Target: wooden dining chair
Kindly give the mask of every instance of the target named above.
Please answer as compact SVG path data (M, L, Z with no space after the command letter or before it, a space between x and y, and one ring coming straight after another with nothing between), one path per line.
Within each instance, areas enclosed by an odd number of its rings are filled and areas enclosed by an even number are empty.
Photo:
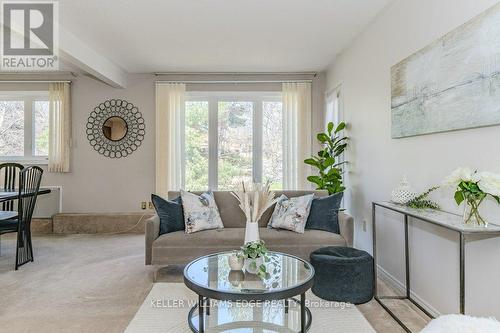
M12 192L17 191L20 177L20 172L24 169L23 165L16 163L4 163L0 165L0 178L3 174L3 190ZM16 200L11 200L3 202L2 201L1 210L6 211L12 211L15 209L14 202Z
M31 221L42 177L43 170L36 166L31 166L21 170L19 174L18 196L17 203L17 211L4 211L0 212L6 216L10 213L16 216L0 220L0 234L17 232L16 260L15 265L16 270L25 263L33 261L33 252L31 236Z
M17 191L20 177L19 174L24 167L23 165L16 163L4 163L0 165L0 182L3 178L2 190L9 192ZM15 209L15 200L8 200L1 203L0 208L1 209L0 216L0 221L9 219L13 218L17 216L17 212L13 212ZM0 240L0 256L1 254L1 238ZM0 230L0 238L2 234Z

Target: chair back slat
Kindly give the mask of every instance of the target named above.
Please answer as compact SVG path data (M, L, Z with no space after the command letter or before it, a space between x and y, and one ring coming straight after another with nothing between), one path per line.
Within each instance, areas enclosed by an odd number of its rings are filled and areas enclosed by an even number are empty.
M15 191L19 187L20 173L24 168L24 166L20 164L16 163L5 163L0 165L0 176L3 172L3 180L4 178L3 189L6 191ZM2 210L7 211L13 211L15 206L15 200L10 200L2 202Z
M43 171L40 167L35 166L31 166L24 169L20 172L19 192L18 211L20 224L19 225L19 229L26 228L23 230L30 230L30 225L38 194L41 182Z

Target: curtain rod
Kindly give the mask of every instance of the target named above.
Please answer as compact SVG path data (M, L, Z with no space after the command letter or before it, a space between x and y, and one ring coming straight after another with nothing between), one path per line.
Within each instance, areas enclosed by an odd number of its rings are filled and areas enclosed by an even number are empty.
M164 75L226 75L241 76L264 75L311 75L316 76L318 72L156 72L153 74L157 76Z
M242 81L240 80L205 80L207 81L201 80L157 80L156 83L174 83L197 84L231 84L254 83L311 83L313 80L257 80L259 81L253 80Z
M72 81L68 80L0 80L0 83L72 83Z

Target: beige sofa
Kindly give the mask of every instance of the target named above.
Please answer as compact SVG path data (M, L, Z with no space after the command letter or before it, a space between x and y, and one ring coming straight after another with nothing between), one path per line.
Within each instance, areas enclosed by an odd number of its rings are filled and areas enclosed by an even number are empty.
M186 264L198 257L208 254L223 251L237 249L243 244L245 228L245 216L239 207L236 199L229 191L215 191L214 194L225 229L202 231L190 234L180 231L170 233L159 236L159 219L156 215L146 221L145 236L145 245L146 251L145 260L147 265L169 265ZM285 230L270 229L266 227L273 210L272 206L264 215L259 223L260 236L266 243L267 247L271 250L287 253L309 260L309 255L312 251L321 247L334 245L343 246L352 246L353 238L353 218L341 211L339 217L340 235L320 230L306 230L304 234L297 233ZM327 191L276 191L277 196L284 194L290 197L300 196L311 193L318 197L327 196ZM171 199L179 197L179 192L169 192L167 196Z

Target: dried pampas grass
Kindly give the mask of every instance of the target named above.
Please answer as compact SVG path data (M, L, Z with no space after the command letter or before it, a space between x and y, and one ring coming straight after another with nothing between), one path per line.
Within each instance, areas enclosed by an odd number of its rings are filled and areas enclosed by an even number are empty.
M277 200L273 191L270 191L270 185L268 181L264 184L259 183L245 184L243 181L239 191L233 191L232 194L236 197L240 204L239 206L244 213L248 222L257 223L265 211L274 204Z

